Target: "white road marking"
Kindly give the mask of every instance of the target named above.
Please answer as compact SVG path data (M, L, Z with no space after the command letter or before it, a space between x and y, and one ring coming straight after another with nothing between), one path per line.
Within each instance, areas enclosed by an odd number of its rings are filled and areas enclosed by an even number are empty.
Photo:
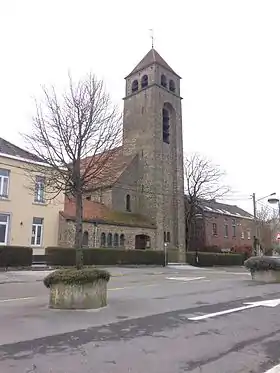
M175 280L187 282L185 281L191 281L205 279L205 277L168 277L165 279L171 280Z
M21 298L16 298L6 299L0 300L0 303L8 302L17 301L26 300L35 299L35 297L25 297Z
M275 299L271 300L255 302L252 302L244 303L245 306L243 306L236 308L231 309L213 313L207 314L201 316L197 316L189 318L188 319L192 321L198 321L210 318L213 318L218 316L232 313L237 312L248 309L253 308L264 306L265 307L275 307L279 305L280 303L280 299Z
M278 365L274 367L265 372L266 373L280 373L280 365Z

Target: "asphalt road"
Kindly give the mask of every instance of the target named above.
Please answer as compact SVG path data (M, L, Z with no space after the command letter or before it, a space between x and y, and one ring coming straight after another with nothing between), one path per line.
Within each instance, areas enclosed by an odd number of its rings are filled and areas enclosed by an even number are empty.
M280 298L280 284L254 284L247 272L241 268L200 270L195 269L189 268L171 268L111 269L113 276L109 284L109 306L99 311L64 311L47 309L48 293L41 281L45 274L37 272L0 273L0 373L127 373L142 373L148 371L152 373L179 373L183 372L198 373L262 373L280 363L280 306L270 307L261 306L242 310L197 321L189 320L194 317L241 307L246 303Z

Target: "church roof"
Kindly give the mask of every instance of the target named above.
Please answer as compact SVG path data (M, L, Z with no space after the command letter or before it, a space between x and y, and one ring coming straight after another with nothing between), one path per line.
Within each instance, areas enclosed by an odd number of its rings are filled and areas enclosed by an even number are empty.
M126 78L127 78L136 73L140 71L153 64L157 64L163 67L174 74L180 78L180 77L167 63L153 47L137 65L132 71Z
M88 175L91 175L92 180L88 183L89 187L88 186L89 191L114 185L136 156L135 154L127 156L123 156L123 150L122 146L115 148L101 154L86 158L82 160L81 168L87 167L89 164L91 169L88 173Z
M154 229L155 225L146 217L142 215L138 214L134 214L129 212L124 212L112 210L104 204L97 202L93 201L89 201L85 199L83 202L83 220L84 222L104 224L119 225L125 226L144 227ZM75 220L76 207L74 199L68 199L66 196L65 200L64 211L59 212L61 216L68 220Z

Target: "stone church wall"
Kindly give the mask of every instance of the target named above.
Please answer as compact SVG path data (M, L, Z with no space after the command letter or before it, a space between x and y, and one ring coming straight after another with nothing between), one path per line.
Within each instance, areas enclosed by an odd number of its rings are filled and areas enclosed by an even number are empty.
M113 186L112 191L112 208L117 211L126 211L126 197L129 193L131 200L131 213L139 213L139 207L138 209L139 204L138 200L139 200L138 186L137 182L140 176L139 174L138 159L137 155L120 177L117 183Z
M135 248L135 236L137 235L144 234L149 236L151 240L151 249L157 249L161 250L163 248L155 248L155 231L154 229L135 227L128 227L115 225L103 224L99 224L96 226L92 223L83 223L83 231L87 231L89 239L88 244L89 247L101 247L101 233L105 232L106 236L110 233L114 236L115 233L120 234L118 235L125 234L125 249L129 250ZM59 234L59 246L64 247L74 247L75 225L73 221L67 221L62 217L60 215Z

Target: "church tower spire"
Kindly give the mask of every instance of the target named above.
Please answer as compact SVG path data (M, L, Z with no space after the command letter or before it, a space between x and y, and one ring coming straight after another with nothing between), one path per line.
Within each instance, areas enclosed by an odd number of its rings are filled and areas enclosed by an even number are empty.
M156 225L155 249L163 249L165 241L169 248L178 248L181 260L184 256L185 242L185 220L184 205L182 124L180 86L180 77L160 55L153 47L136 66L126 78L126 94L124 100L123 147L125 154L138 154L141 176L138 181L138 190L140 190L139 205L139 212L150 217Z

